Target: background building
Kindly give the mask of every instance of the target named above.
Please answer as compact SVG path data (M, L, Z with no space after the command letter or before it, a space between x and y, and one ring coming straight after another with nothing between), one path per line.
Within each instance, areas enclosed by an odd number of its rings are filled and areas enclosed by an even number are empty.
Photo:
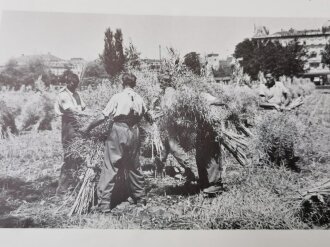
M325 46L330 40L330 20L324 23L320 29L300 30L291 29L286 31L284 30L271 34L270 35L267 28L262 26L260 27L255 27L253 39L266 41L268 40L273 41L277 40L283 45L287 45L291 41L296 39L306 48L307 52L307 61L305 65L306 73L302 76L310 78L316 83L324 83L330 81L330 69L325 64L321 63L322 51L324 50Z
M46 53L48 54L34 55L25 55L23 54L19 57L13 59L17 61L18 66L22 66L27 65L30 61L37 60L37 59L42 61L50 70L54 75L58 76L62 75L65 70L69 69L74 73L80 76L86 63L88 63L82 58L72 58L68 60L62 59L51 54L52 53Z

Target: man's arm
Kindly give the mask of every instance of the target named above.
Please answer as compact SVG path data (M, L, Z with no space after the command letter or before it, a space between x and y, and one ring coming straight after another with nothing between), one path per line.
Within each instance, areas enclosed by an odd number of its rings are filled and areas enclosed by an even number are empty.
M94 119L85 127L81 129L82 132L87 134L93 129L102 123L108 118L103 114L98 115L95 119Z
M273 103L261 102L260 104L259 102L259 107L266 109L274 109L279 110L282 108L277 104Z
M205 101L206 100L209 105L220 106L226 106L226 103L225 103L221 100L219 98L215 97L212 95L208 93L204 92L202 92L201 95L202 99L203 97Z
M222 100L218 99L216 99L212 101L211 100L210 105L219 106L226 106L226 102L225 104Z

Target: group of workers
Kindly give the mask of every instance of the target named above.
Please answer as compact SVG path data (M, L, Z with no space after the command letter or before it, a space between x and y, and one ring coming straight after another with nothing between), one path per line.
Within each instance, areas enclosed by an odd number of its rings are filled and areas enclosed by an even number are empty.
M129 192L130 203L142 206L146 204L146 195L144 177L139 159L141 142L139 124L143 117L151 124L155 121L155 116L148 110L142 97L134 91L138 79L131 73L123 73L122 78L123 90L111 97L104 110L85 127L78 129L74 120L76 114L81 115L86 106L82 99L76 90L79 83L79 77L73 73L67 75L66 80L67 86L60 91L55 106L55 110L57 114L62 116L62 141L64 153L64 162L62 166L57 193L65 193L72 184L76 183L74 175L82 161L71 158L67 148L75 137L82 133L87 135L94 128L111 117L113 123L105 142L104 162L101 166L100 177L97 186L98 205L96 211L108 214L112 209L112 197L118 174L125 174L125 191ZM200 123L196 134L196 162L198 173L198 181L202 191L206 195L215 195L223 190L222 179L221 150L212 126L206 126L205 123ZM156 167L164 167L168 154L171 153L183 169L184 177L189 181L195 180L195 175L190 169L188 156L181 146L175 132L168 130L168 135L164 141L162 153L155 159ZM261 106L279 109L281 104L286 104L285 88L277 85L272 77L267 77L267 81L264 87L260 91L260 96L262 100ZM159 80L162 90L161 96L154 105L170 104L174 89L170 84L170 78L163 77ZM212 95L202 92L201 94L209 104L209 107L225 105Z

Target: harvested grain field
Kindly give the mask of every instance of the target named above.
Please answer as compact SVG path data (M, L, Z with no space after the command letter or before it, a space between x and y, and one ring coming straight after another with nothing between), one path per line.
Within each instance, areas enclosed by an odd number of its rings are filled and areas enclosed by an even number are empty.
M311 143L307 143L314 151L307 154L299 164L301 172L293 172L286 167L256 166L242 167L238 165L228 164L224 177L225 191L215 198L204 198L196 184L187 185L182 181L169 177L161 178L147 177L148 205L143 209L128 205L124 205L114 210L112 214L108 216L92 213L86 215L67 217L73 199L68 196L61 198L55 197L55 193L62 157L60 138L60 129L56 127L53 131L30 132L8 139L0 139L0 146L1 165L0 170L0 225L4 227L109 228L140 229L301 229L320 228L327 229L330 221L316 222L302 218L298 193L329 179L328 175L330 171L330 157L328 148L330 143L330 95L326 91L316 90L307 98L303 106L293 114L310 122L309 130L313 136ZM149 161L145 159L143 165L147 165Z

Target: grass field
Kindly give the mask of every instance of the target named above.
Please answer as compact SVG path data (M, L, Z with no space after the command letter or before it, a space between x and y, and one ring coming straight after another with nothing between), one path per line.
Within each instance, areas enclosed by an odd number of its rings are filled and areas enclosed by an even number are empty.
M312 143L318 151L317 155L313 155L303 164L299 164L303 170L299 173L294 172L284 167L260 167L252 165L244 168L240 166L228 164L224 179L226 189L222 194L214 198L204 198L196 184L185 185L183 181L178 181L171 177L159 178L147 178L148 202L146 208L138 208L130 206L115 210L112 214L106 216L96 213L80 216L66 217L73 199L69 196L55 197L55 190L62 160L59 123L55 123L56 128L51 131L31 132L5 140L0 140L0 227L101 228L147 229L301 229L319 228L327 229L330 225L326 223L321 225L305 221L300 216L299 201L292 199L298 196L298 192L321 183L329 179L330 165L329 145L330 141L330 95L326 91L316 90L313 94L307 97L305 103L297 113L311 123L310 131L313 137Z

